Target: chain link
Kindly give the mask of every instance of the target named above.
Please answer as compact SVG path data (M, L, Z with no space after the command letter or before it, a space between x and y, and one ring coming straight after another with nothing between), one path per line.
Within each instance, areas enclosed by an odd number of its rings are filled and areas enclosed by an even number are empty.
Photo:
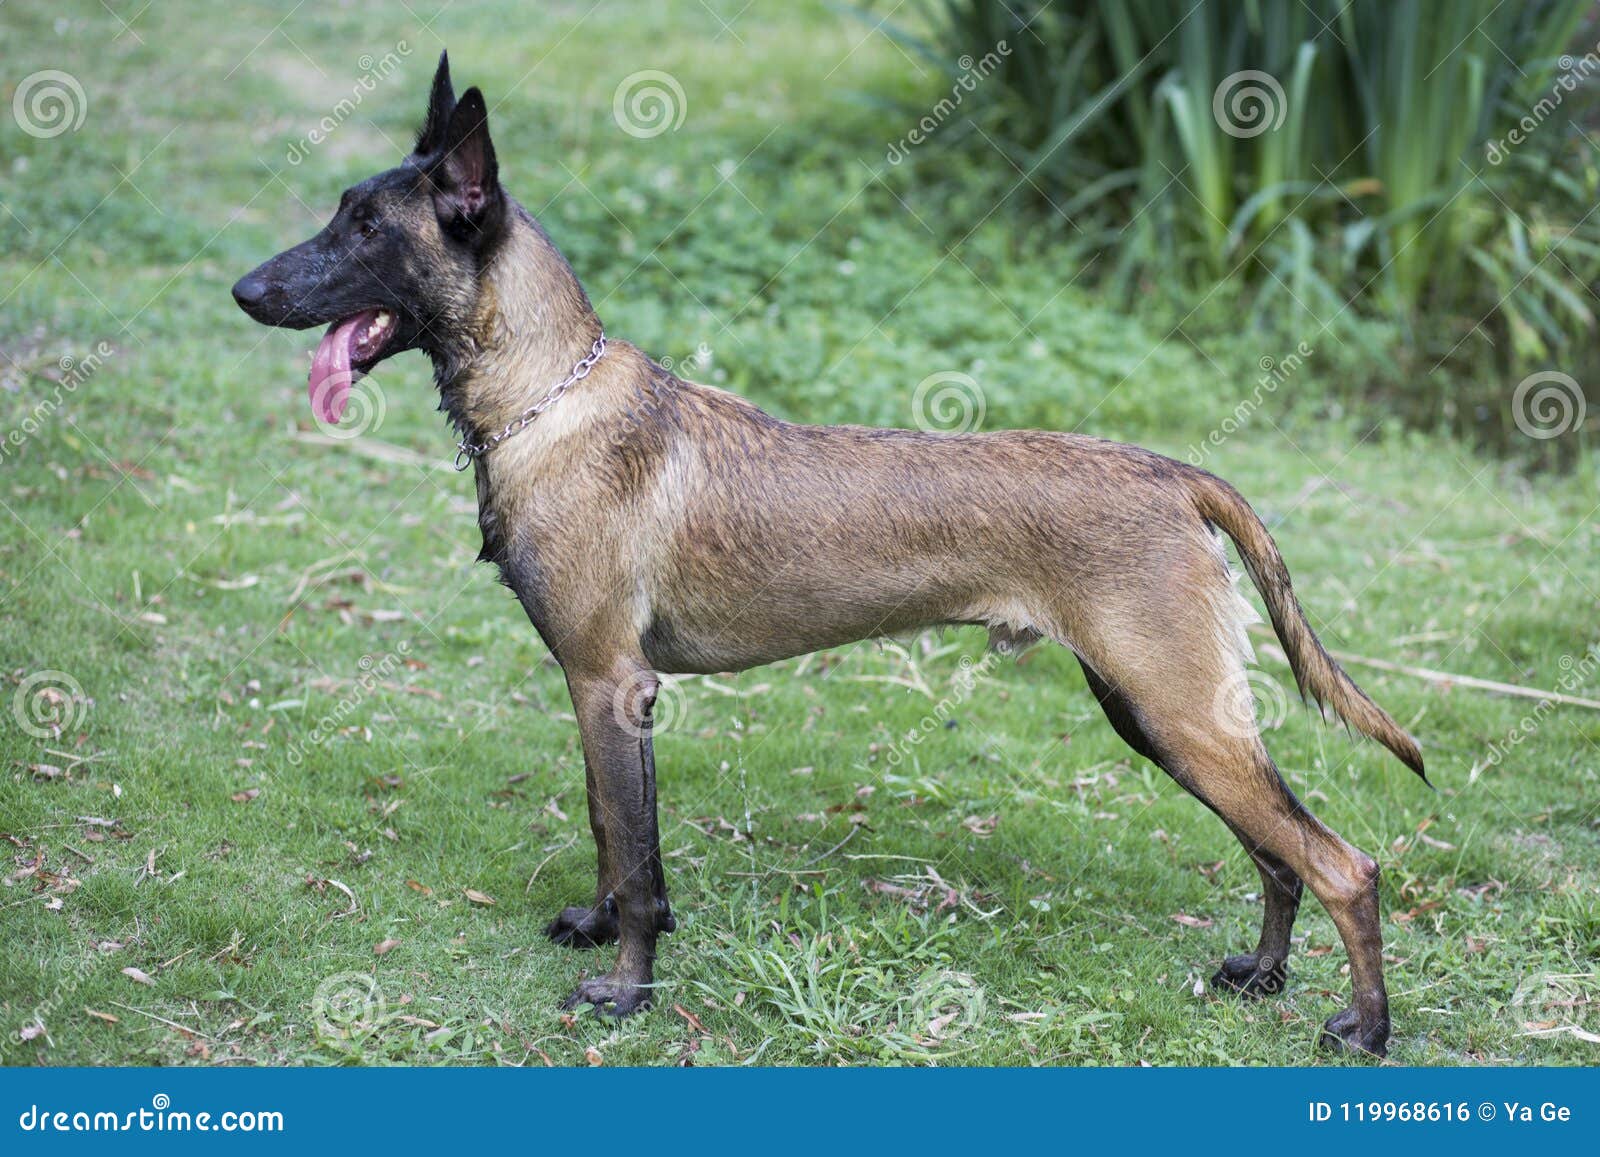
M508 438L526 428L541 414L558 402L571 386L584 379L605 354L607 345L603 330L593 344L589 353L576 364L568 376L556 384L537 402L511 421L500 431L491 435L482 443L474 445L464 439L459 441L454 466L458 472L464 470L473 460L486 454Z

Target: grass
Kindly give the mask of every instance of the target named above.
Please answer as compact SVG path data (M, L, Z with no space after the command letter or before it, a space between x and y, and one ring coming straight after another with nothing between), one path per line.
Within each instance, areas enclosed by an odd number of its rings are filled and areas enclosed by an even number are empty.
M680 931L663 942L658 1010L619 1025L556 1011L581 972L607 963L546 944L543 922L593 887L578 745L559 673L505 592L479 564L470 480L442 469L450 444L418 358L382 368L383 422L351 441L308 441L303 376L308 337L253 328L226 295L239 272L315 228L343 185L395 158L413 127L441 40L463 82L485 86L505 177L568 252L611 329L676 362L708 348L700 374L793 418L910 424L917 383L937 372L967 373L982 391L985 428L1038 424L1128 438L1180 456L1199 444L1270 520L1323 637L1350 653L1596 698L1595 470L1533 478L1440 437L1396 433L1324 407L1318 385L1360 361L1329 339L1231 435L1208 440L1253 392L1260 359L1285 355L1244 331L1223 343L1116 314L1001 213L946 243L953 205L873 172L895 127L877 110L926 84L891 42L810 3L741 17L695 4L452 7L431 25L372 6L289 8L113 5L69 4L0 14L8 78L57 67L77 76L90 102L80 130L41 140L1 122L0 421L24 434L0 473L0 638L8 708L29 675L60 671L62 734L36 738L0 714L0 826L8 856L0 899L0 1059L13 1064L244 1063L1313 1064L1316 1027L1345 1001L1344 954L1320 906L1303 908L1287 995L1249 1006L1196 994L1218 959L1252 944L1260 914L1256 873L1220 823L1114 738L1068 655L1047 649L991 666L970 631L858 646L739 675L675 683L659 748L664 853ZM1284 706L1287 670L1265 658L1262 689L1276 758L1318 815L1381 861L1397 1062L1590 1064L1600 949L1599 714L1356 668L1362 683L1426 744L1435 793L1381 752ZM646 140L619 132L610 101L621 78L642 68L671 72L688 100L681 128ZM303 164L284 154L402 36L413 50ZM42 417L68 356L82 380Z

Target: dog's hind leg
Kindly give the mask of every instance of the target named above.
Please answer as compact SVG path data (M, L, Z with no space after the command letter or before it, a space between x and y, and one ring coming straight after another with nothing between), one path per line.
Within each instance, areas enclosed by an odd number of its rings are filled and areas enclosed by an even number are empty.
M1303 890L1302 881L1284 861L1257 846L1236 827L1228 823L1256 866L1262 880L1265 905L1262 928L1256 952L1227 957L1211 980L1214 988L1253 997L1280 993L1286 982L1286 963L1292 930ZM1132 703L1080 658L1080 663L1089 686L1118 734L1138 753L1173 775L1152 738L1144 732Z
M1226 957L1211 980L1211 987L1220 992L1256 997L1279 994L1287 981L1287 962L1293 925L1303 892L1302 880L1284 860L1255 845L1247 835L1230 823L1230 827L1254 862L1262 882L1265 908L1261 931L1255 952Z
M599 1013L621 1016L649 1007L653 989L653 964L658 933L673 931L676 925L669 908L660 853L652 737L652 713L657 687L656 676L638 660L623 660L595 674L569 669L568 682L580 728L588 775L590 812L601 862L599 885L606 892L595 905L614 929L620 947L611 973L583 981L565 1001L565 1008L591 1003Z
M1303 879L1337 924L1350 960L1354 1005L1328 1021L1320 1043L1333 1048L1384 1055L1390 1026L1382 966L1376 864L1315 819L1285 786L1247 711L1242 721L1235 698L1247 689L1241 659L1202 618L1146 606L1142 618L1124 618L1128 626L1102 638L1082 658L1092 688L1123 738L1219 815L1240 838L1267 880L1267 912L1255 961L1237 957L1218 974L1225 985L1233 974L1262 989L1280 967ZM1152 614L1164 630L1159 651L1149 643Z

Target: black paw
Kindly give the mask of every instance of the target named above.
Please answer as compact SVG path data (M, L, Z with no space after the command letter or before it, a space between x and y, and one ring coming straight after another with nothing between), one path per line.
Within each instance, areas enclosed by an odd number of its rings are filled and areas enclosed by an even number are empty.
M578 987L563 1001L562 1008L569 1011L586 1004L594 1005L595 1015L620 1018L651 1008L653 989L647 984L635 983L625 979L605 975L581 981Z
M1282 993L1286 983L1286 965L1284 961L1252 954L1227 957L1211 980L1212 989L1218 992L1256 998Z
M1355 1008L1347 1008L1326 1021L1318 1041L1319 1047L1332 1052L1379 1058L1386 1057L1390 1025L1386 1017L1364 1027Z
M608 903L598 908L568 907L546 926L545 933L553 942L581 949L589 949L618 940L618 923L614 905Z

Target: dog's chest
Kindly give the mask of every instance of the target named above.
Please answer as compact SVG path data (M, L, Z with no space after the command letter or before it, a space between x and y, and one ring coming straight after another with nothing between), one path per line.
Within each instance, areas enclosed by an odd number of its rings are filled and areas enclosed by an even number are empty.
M480 561L492 563L497 569L499 581L514 592L535 628L548 645L550 636L551 608L546 572L537 547L526 535L516 535L512 521L516 513L507 509L505 495L496 495L487 470L480 461L477 472L478 521L482 542L478 557Z
M487 468L480 459L476 464L475 477L478 508L478 522L482 540L478 560L495 564L499 568L501 580L510 584L506 568L508 553L508 542L503 514L496 503Z

